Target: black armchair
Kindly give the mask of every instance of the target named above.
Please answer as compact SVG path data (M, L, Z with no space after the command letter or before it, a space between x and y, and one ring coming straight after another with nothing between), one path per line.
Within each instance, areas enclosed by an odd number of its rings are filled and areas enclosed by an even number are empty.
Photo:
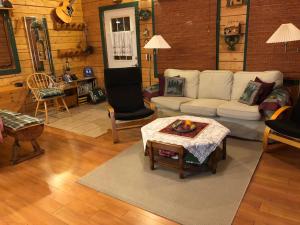
M142 76L140 68L136 67L128 68L105 69L104 74L105 85L108 103L109 103L108 110L111 121L112 127L113 142L115 143L119 141L118 130L140 127L150 122L156 118L156 112L155 105L148 102L144 102L142 91ZM117 120L126 122L119 123L118 124ZM145 104L148 106L146 108Z
M269 144L269 140L273 140L281 143L282 144L286 144L300 149L300 97L294 107L286 106L279 109L275 112L271 119L266 121L266 128L264 134L263 145L264 151L270 151L279 145L277 144Z

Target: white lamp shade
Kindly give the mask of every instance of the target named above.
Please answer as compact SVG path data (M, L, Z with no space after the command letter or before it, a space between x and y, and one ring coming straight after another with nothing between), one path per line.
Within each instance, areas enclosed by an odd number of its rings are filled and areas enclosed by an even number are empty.
M161 35L154 35L150 40L144 47L146 49L167 49L171 48L169 44L166 41Z
M294 24L290 23L286 24L282 24L268 40L266 43L285 43L295 41L299 41L300 39L300 31Z

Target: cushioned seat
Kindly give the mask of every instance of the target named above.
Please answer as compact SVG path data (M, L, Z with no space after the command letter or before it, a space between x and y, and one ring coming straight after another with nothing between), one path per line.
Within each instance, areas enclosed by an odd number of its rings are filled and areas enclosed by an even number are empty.
M181 112L188 114L190 114L200 116L208 116L212 117L217 115L217 108L221 105L227 103L228 101L217 99L196 99L182 104L180 108Z
M129 67L127 68L109 68L105 69L104 74L104 80L106 91L107 96L109 116L111 120L113 141L115 143L119 141L118 132L120 130L128 129L130 128L141 127L150 122L156 118L156 109L152 104L148 104L150 109L145 107L145 103L143 99L142 88L142 75L140 67ZM132 120L139 120L135 124L131 123ZM122 123L116 123L116 120L123 121Z
M167 97L162 96L158 97L155 97L150 100L155 103L158 107L170 109L178 111L180 108L181 104L188 102L192 100L194 100L193 99L185 97Z
M63 96L64 94L64 93L61 89L55 88L42 88L44 89L40 89L39 92L42 99L43 99L59 96Z
M293 138L297 138L300 139L300 130L299 125L292 121L288 120L281 120L277 119L279 120L271 120L265 121L266 125L276 132Z
M239 102L235 100L226 103L219 106L217 110L217 115L220 116L231 118L246 120L260 120L261 118L261 114L260 116L258 105L250 106Z
M134 120L145 118L154 114L154 111L150 109L146 108L142 108L142 109L137 110L133 112L127 113L116 112L115 115L115 119L117 120L121 120L125 121Z

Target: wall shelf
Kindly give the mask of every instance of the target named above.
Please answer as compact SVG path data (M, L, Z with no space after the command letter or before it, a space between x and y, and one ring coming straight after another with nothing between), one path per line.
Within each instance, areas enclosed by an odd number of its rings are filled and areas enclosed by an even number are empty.
M3 11L1 10L6 11L10 11L14 9L15 8L10 8L0 7L0 11Z
M58 50L58 54L57 57L60 58L70 58L84 56L90 55L90 53L81 49L69 49L65 50Z
M86 24L84 23L72 23L66 24L68 23L62 23L62 24L55 21L53 24L53 26L54 30L59 31L81 31L85 30L86 26Z

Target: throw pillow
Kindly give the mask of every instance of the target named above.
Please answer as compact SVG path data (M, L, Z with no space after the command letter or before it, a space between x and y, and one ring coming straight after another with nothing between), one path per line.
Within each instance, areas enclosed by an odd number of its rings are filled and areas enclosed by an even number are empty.
M159 96L163 96L164 95L165 85L165 76L163 74L159 74L158 78L159 80Z
M256 77L254 81L262 84L261 89L261 93L258 98L257 103L257 104L261 104L271 93L275 85L275 82L269 83L263 82L260 78Z
M249 105L253 105L256 104L258 98L261 92L261 88L262 84L257 82L251 81L250 80L242 95L239 100L239 102Z
M184 96L184 90L185 78L175 77L165 77L165 87L164 96L167 96L180 97Z

